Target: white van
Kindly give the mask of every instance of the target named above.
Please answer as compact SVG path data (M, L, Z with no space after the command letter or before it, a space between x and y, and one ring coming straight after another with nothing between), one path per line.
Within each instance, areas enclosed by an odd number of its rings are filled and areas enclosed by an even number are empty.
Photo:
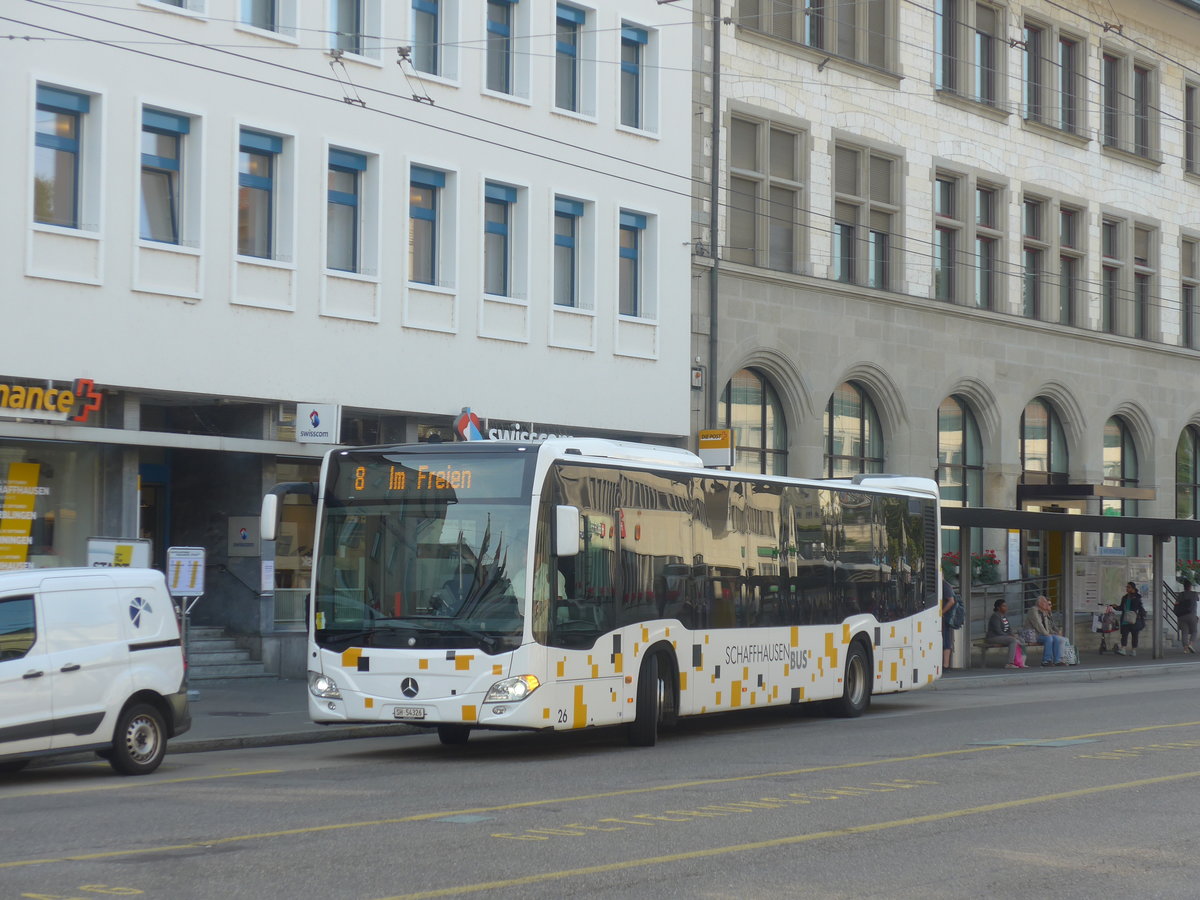
M16 771L38 756L93 750L122 774L146 774L155 770L164 756L168 739L186 731L191 723L184 680L185 664L176 610L162 573L151 569L119 568L67 568L0 571L0 771Z

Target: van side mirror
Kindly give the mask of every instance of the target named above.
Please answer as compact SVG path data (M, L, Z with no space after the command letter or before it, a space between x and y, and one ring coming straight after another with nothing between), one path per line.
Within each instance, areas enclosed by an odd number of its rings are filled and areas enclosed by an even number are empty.
M553 541L553 554L559 557L571 557L577 555L580 549L580 530L581 522L580 513L578 507L561 505L555 507Z

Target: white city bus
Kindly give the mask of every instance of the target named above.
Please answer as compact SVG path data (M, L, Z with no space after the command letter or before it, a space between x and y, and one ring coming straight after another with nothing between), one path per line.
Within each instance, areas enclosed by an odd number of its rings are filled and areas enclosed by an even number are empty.
M827 481L748 475L703 467L698 457L684 450L594 439L552 439L539 443L483 441L331 450L325 458L316 492L318 530L308 614L309 710L316 723L401 722L436 727L443 744L463 743L474 728L567 730L624 724L632 744L651 746L676 717L820 701L840 716L861 715L873 694L897 692L933 682L942 671L938 598L939 516L937 485L928 479L879 475ZM281 486L263 501L263 538L274 536Z

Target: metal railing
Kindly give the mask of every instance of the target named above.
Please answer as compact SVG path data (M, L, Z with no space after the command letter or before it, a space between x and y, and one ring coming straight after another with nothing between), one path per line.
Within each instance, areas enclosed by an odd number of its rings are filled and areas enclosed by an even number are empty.
M966 610L968 621L966 627L969 641L973 641L985 637L988 620L992 614L995 601L1003 598L1008 606L1008 616L1014 631L1019 630L1026 614L1040 595L1047 595L1057 612L1056 618L1061 618L1061 576L1050 576L984 583L973 583L971 593Z

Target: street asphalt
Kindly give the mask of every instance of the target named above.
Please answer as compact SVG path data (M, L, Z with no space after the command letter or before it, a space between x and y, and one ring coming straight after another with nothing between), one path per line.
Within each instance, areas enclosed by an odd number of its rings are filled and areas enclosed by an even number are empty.
M304 679L250 678L242 679L196 681L190 686L191 730L169 743L169 753L276 746L358 738L421 733L424 729L402 724L323 726L309 720ZM1073 667L1034 667L1015 671L997 667L950 670L931 687L936 690L1008 687L1017 688L1049 682L1084 682L1200 671L1200 655L1185 655L1177 650L1168 650L1165 659L1151 659L1148 653L1134 658L1081 653L1081 663Z

